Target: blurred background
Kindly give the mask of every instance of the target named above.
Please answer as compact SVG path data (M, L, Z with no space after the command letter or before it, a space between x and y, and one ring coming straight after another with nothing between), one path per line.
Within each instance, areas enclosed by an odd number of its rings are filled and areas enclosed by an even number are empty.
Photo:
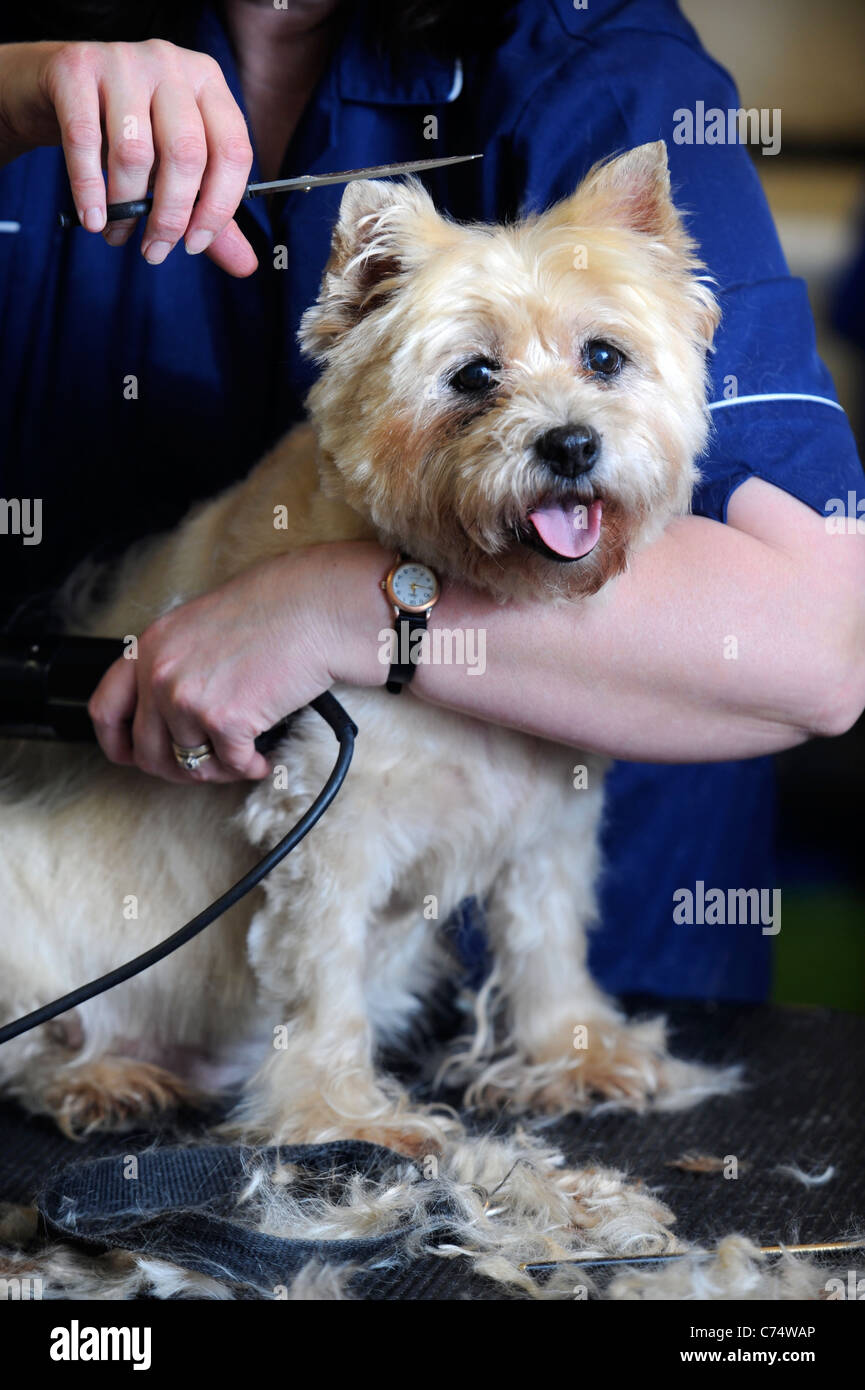
M743 107L781 108L782 149L774 158L756 153L754 161L773 213L792 273L807 281L821 354L831 373L865 459L865 4L860 0L831 0L819 7L806 0L679 0L709 52L734 75ZM777 759L780 809L780 885L782 889L782 929L776 940L774 1000L792 1004L821 1003L865 1014L865 854L862 842L862 780L865 769L865 718L841 739L814 741Z

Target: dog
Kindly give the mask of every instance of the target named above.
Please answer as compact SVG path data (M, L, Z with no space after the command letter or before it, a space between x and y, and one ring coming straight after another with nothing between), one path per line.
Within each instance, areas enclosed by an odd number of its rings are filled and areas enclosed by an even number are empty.
M595 166L569 199L508 225L461 224L440 215L420 182L355 181L346 187L319 296L301 320L301 347L321 367L303 422L243 481L191 514L175 533L144 544L121 565L114 590L74 630L111 637L139 631L164 611L283 551L335 540L371 538L501 602L602 603L632 554L688 509L707 435L706 365L720 311L671 194L665 148L659 141ZM362 730L348 780L321 823L255 892L180 952L125 984L0 1049L0 1086L32 1112L50 1114L71 1135L139 1124L178 1104L235 1093L225 1132L258 1142L310 1142L352 1137L419 1154L441 1142L446 1112L417 1103L379 1064L381 1052L411 1037L424 1001L457 969L442 933L422 910L433 894L442 921L467 897L484 900L494 969L474 1003L474 1031L450 1056L448 1074L472 1105L502 1105L511 1113L566 1113L604 1098L633 1106L686 1104L713 1087L712 1072L669 1055L662 1020L630 1022L589 977L586 934L594 921L605 759L580 752L588 785L573 787L574 750L382 689L334 688ZM333 736L313 712L303 710L272 756L283 776L262 782L174 786L108 763L95 752L19 749L5 780L0 811L2 1018L13 1018L142 952L217 896L284 834L331 772ZM287 529L273 526L279 508L287 506Z

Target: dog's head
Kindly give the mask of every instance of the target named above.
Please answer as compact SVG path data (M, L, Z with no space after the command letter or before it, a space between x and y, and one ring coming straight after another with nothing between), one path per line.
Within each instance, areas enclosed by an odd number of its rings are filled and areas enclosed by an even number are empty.
M572 196L545 213L507 226L461 225L440 216L419 182L353 182L345 191L321 293L302 321L301 345L324 369L307 402L318 434L325 485L371 521L384 543L501 596L539 591L568 596L591 594L625 566L629 552L687 509L707 431L706 360L719 312L670 195L665 146L659 141L595 167Z

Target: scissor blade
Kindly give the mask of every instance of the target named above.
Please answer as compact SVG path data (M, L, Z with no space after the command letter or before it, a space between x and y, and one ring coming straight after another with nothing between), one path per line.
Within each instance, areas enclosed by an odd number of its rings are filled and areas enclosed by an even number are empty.
M303 190L318 186L340 184L362 179L397 176L474 160L482 158L482 153L464 156L455 156L374 166L326 174L294 177L290 179L262 182L248 185L245 197L252 198L265 194Z
M346 183L358 179L396 176L481 159L483 154L463 155L374 166L328 174L299 176L290 179L248 184L244 197L252 198L266 194L305 190L313 187ZM147 194L143 198L129 202L110 204L107 208L107 223L148 215L152 202L152 194ZM80 225L76 212L60 212L58 222L61 227L68 228Z

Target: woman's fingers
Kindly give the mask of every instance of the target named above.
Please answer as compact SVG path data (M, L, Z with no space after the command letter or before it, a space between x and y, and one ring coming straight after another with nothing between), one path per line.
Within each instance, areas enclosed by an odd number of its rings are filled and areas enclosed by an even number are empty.
M151 110L155 149L158 163L153 189L153 202L142 237L142 254L151 265L161 264L187 230L207 162L208 150L204 124L191 87L180 82L165 81L158 84L153 94Z
M107 162L107 195L109 204L142 199L147 193L155 155L150 113L150 90L133 72L127 85L105 82L103 90L104 119L108 149ZM136 218L109 223L104 232L105 240L114 247L127 242L136 224Z
M227 781L244 774L244 769L224 764L220 755L224 745L221 735L207 728L206 717L196 712L188 700L163 693L158 706L154 705L150 712L150 719L143 719L139 737L146 739L146 746L141 750L145 757L150 753L161 759L166 749L163 728L167 734L167 744L171 759L172 775L179 775L180 780ZM178 764L174 752L174 744L189 751L209 744L211 755L195 769L185 769Z
M172 738L182 746L194 747L208 740L208 735L187 717L174 714L175 732L170 731L148 689L146 666L139 660L120 658L106 672L90 699L88 709L100 747L109 760L119 765L136 766L148 773L178 783L192 779L224 781L232 780L231 776L212 759L196 772L187 772L176 763L172 747Z
M234 778L249 780L256 780L268 775L270 767L265 757L256 751L253 736L232 729L214 728L209 736L220 767Z
M231 221L210 245L205 252L206 256L226 272L238 278L247 277L258 268L258 260L250 244L235 222Z
M167 732L168 742L173 764L173 771L185 776L194 775L200 777L204 771L205 763L193 773L181 767L176 761L173 745L186 749L197 749L204 745L213 745L202 724L195 717L181 710L170 707L166 710L155 709L154 713ZM155 739L157 750L162 752L166 746L160 732Z
M99 744L108 759L118 764L131 765L135 762L131 733L131 722L135 713L138 697L136 661L119 658L106 672L90 699L88 709Z
M173 689L156 686L155 697L159 714L168 732L170 742L186 749L193 749L209 743L212 756L191 772L179 771L203 781L222 781L238 779L254 779L267 775L269 766L265 758L255 750L253 733L242 730L239 721L210 707L207 695L203 690L195 692L181 685Z
M100 742L108 757L174 782L255 780L269 775L269 760L255 750L255 737L326 690L334 679L327 656L341 636L332 620L329 597L334 561L333 547L315 546L252 566L217 588L170 609L152 623L139 637L136 660L116 662L93 695L90 706ZM192 749L208 742L214 753L196 769L188 772L178 765L171 745Z
M253 734L194 710L194 703L180 691L171 694L169 687L148 679L138 662L120 659L109 668L90 700L89 711L101 749L111 762L135 766L149 774L180 783L191 780L215 782L258 779L267 776L270 769L266 758L255 750ZM186 770L177 763L173 745L190 750L210 743L212 754L195 769Z
M245 193L253 156L245 120L215 59L155 39L141 43L62 43L43 62L42 101L49 118L53 109L66 159L74 201L81 225L90 231L102 231L111 246L126 243L136 223L132 218L106 226L106 204L144 199L152 182L153 199L142 238L142 252L150 264L159 265L182 238L190 255L206 251L211 260L234 276L249 276L257 267L257 258L233 217ZM107 167L107 191L102 163Z
M225 713L220 694L211 681L189 673L188 668L166 653L156 659L148 674L145 667L139 686L139 703L132 732L135 761L143 770L162 776L170 774L173 779L219 782L267 775L267 762L254 750L254 734L245 739L235 733L240 722ZM196 769L185 770L176 761L173 744L189 750L208 743L213 751Z
M207 161L198 202L193 211L185 237L186 251L193 255L205 251L227 228L244 195L252 163L253 154L244 119L220 76L220 80L207 80L198 92L198 104L207 141Z
M135 765L144 773L177 783L189 780L193 775L180 768L173 754L171 734L158 709L145 690L139 692L139 698L132 726L132 740Z
M181 768L175 758L172 745L175 741L182 747L196 747L208 740L191 710L173 699L174 681L158 667L154 667L145 647L152 628L139 645L139 661L138 698L131 731L134 764L144 772L175 782L194 780L225 780L210 760L194 773Z
M103 143L97 57L87 44L65 46L52 57L46 79L46 85L56 113L73 199L80 222L88 231L99 232L106 224L106 194L102 168L102 151Z

